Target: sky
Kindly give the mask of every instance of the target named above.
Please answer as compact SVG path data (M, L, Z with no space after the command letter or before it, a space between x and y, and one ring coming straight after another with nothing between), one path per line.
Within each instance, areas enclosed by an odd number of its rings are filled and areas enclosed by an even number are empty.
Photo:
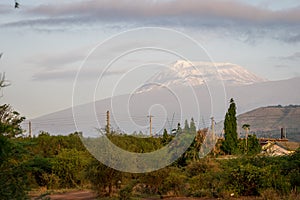
M99 77L105 69L104 61L111 55L116 56L120 49L125 50L131 50L135 43L143 41L150 41L154 38L159 41L168 43L168 47L185 49L194 60L201 61L205 58L196 53L192 47L186 46L187 42L175 38L184 35L193 39L203 48L210 59L217 62L229 62L239 65L263 78L273 81L300 77L300 0L211 0L207 1L191 0L75 0L19 0L20 8L14 9L14 0L3 0L0 4L0 52L4 52L0 60L0 72L4 72L11 85L3 90L1 103L9 103L24 116L29 119L70 107L72 106L72 97L76 75L85 66L76 85L84 91L87 87L95 90L95 85L91 84L90 79ZM160 56L157 51L149 53L144 51L125 56L122 62L118 62L103 75L103 80L107 83L103 90L97 91L96 99L109 97L115 81L124 75L129 66L141 65L141 61L169 63L176 60L176 56ZM127 76L132 78L137 77L143 80L154 72L146 68L136 76ZM120 89L115 94L126 93L131 87L129 82L121 81ZM83 91L76 103L80 104L92 101ZM155 27L162 31L153 34L149 31L139 32L143 27ZM166 32L172 33L177 36L165 37ZM87 67L87 63L97 67Z

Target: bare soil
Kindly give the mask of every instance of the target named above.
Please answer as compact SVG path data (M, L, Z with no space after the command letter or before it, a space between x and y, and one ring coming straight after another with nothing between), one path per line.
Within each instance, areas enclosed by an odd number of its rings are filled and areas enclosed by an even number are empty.
M60 194L55 194L49 195L46 197L48 197L52 200L95 200L97 199L97 195L93 192L88 190L79 190L81 191L76 191L68 192Z
M95 200L100 199L102 198L97 198L97 194L94 192L90 190L79 190L75 191L66 192L58 194L53 194L45 196L45 197L49 197L52 200ZM207 197L202 198L182 197L165 197L162 199L171 200L215 200L219 198L205 198ZM242 200L259 200L262 198L254 197L241 197L239 198L229 198L227 199ZM160 200L160 198L159 197L153 198L155 197L151 197L147 198L143 198L142 200ZM36 198L31 198L34 199Z

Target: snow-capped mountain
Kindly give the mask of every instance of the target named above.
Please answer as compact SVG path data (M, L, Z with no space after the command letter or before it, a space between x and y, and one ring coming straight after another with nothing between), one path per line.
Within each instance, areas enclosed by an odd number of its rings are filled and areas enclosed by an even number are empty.
M135 131L149 132L149 113L154 116L153 123L153 131L158 133L162 132L166 127L169 130L175 128L178 122L183 123L185 119L189 119L194 118L199 128L208 127L213 116L217 122L223 120L228 106L228 100L233 97L237 105L237 114L243 113L259 107L274 105L290 105L288 104L300 105L300 77L286 80L268 81L259 77L237 65L229 63L217 63L177 61L164 70L156 74L148 80L146 85L140 89L138 93L117 96L92 102L86 104L68 108L61 111L48 114L32 120L32 132L36 134L41 130L56 134L65 134L77 131L81 131L85 134L92 135L99 135L98 129L105 127L106 121L106 111L110 111L111 121L111 128L124 131L126 133L131 133ZM24 129L27 129L28 124L24 123ZM225 87L219 85L222 80ZM210 84L217 82L217 84Z
M214 63L210 62L194 62L190 61L178 60L170 65L166 68L156 74L147 81L146 82L145 86L141 88L138 92L142 92L149 91L154 88L175 86L180 85L193 86L197 86L202 85L209 82L218 81L222 81L225 85L230 86L250 85L250 84L263 82L268 81L248 71L242 67L238 65L230 63L224 63L218 62Z

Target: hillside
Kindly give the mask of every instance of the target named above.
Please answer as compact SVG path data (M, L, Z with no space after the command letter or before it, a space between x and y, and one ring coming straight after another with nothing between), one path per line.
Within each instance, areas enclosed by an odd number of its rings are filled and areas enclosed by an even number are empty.
M285 128L287 134L287 138L291 140L300 141L300 106L292 106L294 105L286 106L282 106L271 106L258 108L249 112L247 112L238 116L238 123L240 128L244 124L251 124L251 132L255 133L258 137L270 137L280 138L280 129ZM241 129L240 132L244 132Z

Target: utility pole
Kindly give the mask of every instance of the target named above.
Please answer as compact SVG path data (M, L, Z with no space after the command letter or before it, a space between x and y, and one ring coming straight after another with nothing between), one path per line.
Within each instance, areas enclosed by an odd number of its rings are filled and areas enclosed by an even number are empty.
M213 137L213 141L215 138L215 124L214 117L211 117L211 126Z
M245 132L246 130L246 137L245 135L246 139L246 152L248 152L248 128L246 128Z
M107 120L106 118L107 125L106 123L106 134L110 134L110 114L108 110L106 113Z
M29 137L32 138L32 130L31 121L29 121L28 127L29 133Z
M214 117L211 117L211 126L212 134L213 144L215 141L215 124ZM215 154L215 146L214 144L213 151L214 156Z
M149 117L150 129L150 137L152 137L152 117L154 116L150 115L146 117Z

